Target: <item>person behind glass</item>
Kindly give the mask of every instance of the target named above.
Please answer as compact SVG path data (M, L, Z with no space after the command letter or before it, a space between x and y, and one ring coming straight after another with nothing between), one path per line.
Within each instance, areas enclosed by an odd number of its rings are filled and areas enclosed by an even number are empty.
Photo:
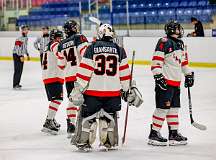
M42 65L42 63L43 53L45 49L49 42L49 28L48 26L44 26L43 28L42 26L42 36L38 37L35 41L34 44L35 50L36 48L39 52L40 54L40 61Z
M30 60L30 57L28 53L27 48L28 39L27 35L29 31L29 27L27 25L23 25L19 28L21 29L21 33L22 35L16 39L15 44L13 51L14 70L13 81L13 88L16 89L21 89L22 86L20 84L21 77L23 69L24 59L24 55L28 56L27 57L27 60Z
M194 31L193 32L188 34L187 36L190 37L204 37L204 31L203 26L201 22L202 21L197 20L195 17L191 17L191 22L194 26Z

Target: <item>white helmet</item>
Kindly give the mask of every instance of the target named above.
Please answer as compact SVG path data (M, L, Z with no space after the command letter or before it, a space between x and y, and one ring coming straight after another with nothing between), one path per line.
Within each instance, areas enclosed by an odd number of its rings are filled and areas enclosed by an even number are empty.
M113 39L115 34L113 27L109 24L104 24L100 25L98 29L98 33L96 34L98 34L98 38L101 39L105 37L109 37Z

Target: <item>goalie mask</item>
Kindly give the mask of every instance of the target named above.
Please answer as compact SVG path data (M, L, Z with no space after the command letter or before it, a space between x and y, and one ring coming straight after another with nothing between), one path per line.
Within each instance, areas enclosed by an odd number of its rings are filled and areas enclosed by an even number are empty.
M179 23L176 21L171 21L167 23L164 28L165 32L168 36L174 35L178 35L178 38L182 38L184 33L184 30L180 23Z
M98 33L96 34L98 34L98 38L101 40L104 40L102 39L106 40L110 40L114 38L115 32L113 28L110 24L104 24L100 25L98 29Z
M71 20L66 21L63 27L65 33L67 37L69 37L79 32L79 27L80 27L78 23L74 20L70 19Z

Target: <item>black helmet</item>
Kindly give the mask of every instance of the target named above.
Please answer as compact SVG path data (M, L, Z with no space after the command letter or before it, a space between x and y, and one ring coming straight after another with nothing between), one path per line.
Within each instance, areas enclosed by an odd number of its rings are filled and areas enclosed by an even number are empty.
M62 40L63 36L63 32L57 29L52 29L50 32L50 41L53 41L55 38L60 37Z
M29 29L29 26L27 25L21 25L20 28L22 30L27 29L25 28Z
M173 20L169 22L165 25L164 29L166 34L170 36L174 34L178 35L180 39L183 35L184 34L184 30L180 23L179 23L176 21ZM176 32L176 30L179 30L179 33Z
M64 25L63 28L66 35L68 37L74 34L78 33L79 27L78 23L74 20L70 19L71 20L67 20Z

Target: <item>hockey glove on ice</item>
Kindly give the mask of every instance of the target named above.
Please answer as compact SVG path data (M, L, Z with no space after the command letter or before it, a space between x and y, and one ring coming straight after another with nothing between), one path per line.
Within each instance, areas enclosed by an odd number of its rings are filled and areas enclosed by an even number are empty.
M191 74L185 76L185 81L184 85L186 88L191 87L194 85L194 72L191 72Z
M78 106L82 106L82 105L84 102L84 98L82 93L83 89L76 81L74 84L74 88L70 94L69 99L74 105Z
M158 75L154 75L155 82L157 86L158 86L163 90L167 90L167 84L165 80L163 75L161 74L156 74Z

